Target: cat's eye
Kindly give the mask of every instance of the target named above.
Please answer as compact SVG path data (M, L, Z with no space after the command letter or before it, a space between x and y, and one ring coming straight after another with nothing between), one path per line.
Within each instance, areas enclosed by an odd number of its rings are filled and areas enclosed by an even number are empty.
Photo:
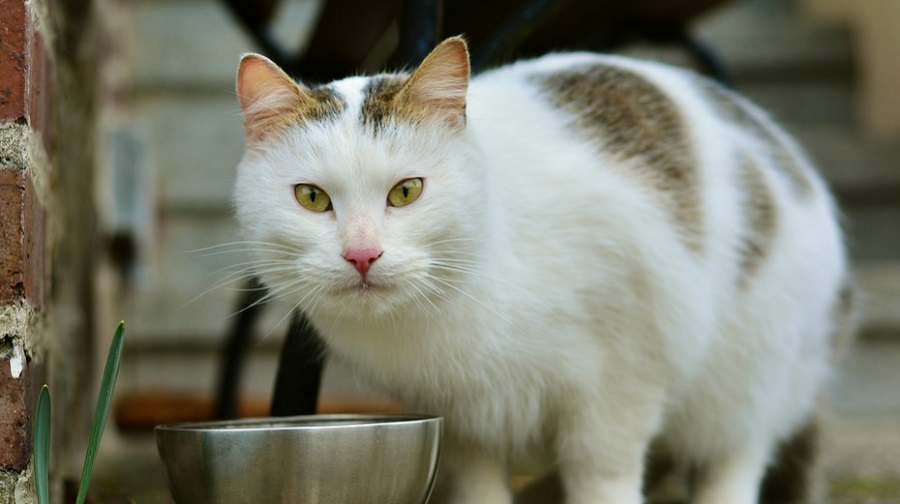
M390 206L397 207L402 207L413 203L421 195L423 187L423 178L411 178L402 181L393 187L388 194L388 202Z
M299 204L308 210L315 212L324 212L332 209L330 197L321 189L314 185L308 184L297 184L294 189L296 199Z

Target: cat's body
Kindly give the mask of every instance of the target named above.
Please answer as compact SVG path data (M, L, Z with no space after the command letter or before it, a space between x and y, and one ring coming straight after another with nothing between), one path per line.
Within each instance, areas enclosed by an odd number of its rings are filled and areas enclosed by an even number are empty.
M249 143L236 183L237 210L246 238L261 245L259 273L270 288L287 296L305 312L333 354L414 410L445 416L445 477L452 474L448 500L461 504L510 502L509 468L558 469L569 504L639 504L644 462L650 442L698 472L694 501L703 504L751 504L757 501L761 479L778 446L808 426L829 368L847 280L845 258L831 196L797 148L757 110L717 86L681 70L619 58L584 54L555 55L498 69L469 81L464 44L453 38L441 45L412 77L392 75L346 79L315 90L291 87L262 58L245 59L238 79ZM297 203L296 185L308 184L331 197L328 208L311 211ZM392 189L410 179L422 179L421 193L397 206L386 200Z

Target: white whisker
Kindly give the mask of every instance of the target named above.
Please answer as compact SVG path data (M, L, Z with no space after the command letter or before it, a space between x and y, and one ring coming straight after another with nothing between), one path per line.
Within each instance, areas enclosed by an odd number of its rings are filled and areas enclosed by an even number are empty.
M452 238L430 242L428 246L434 247L432 246L439 245L449 243L459 243L463 242L464 243L481 241L479 239L467 237L455 237L457 238Z
M236 283L244 280L248 280L259 276L259 273L289 273L296 270L296 266L293 263L281 265L278 267L270 266L263 270L245 269L229 273L216 281L209 287L182 305L183 309L201 298L217 290L224 288L230 284ZM241 287L243 288L234 288L230 290L242 292L255 289L251 288ZM216 273L223 273L222 269ZM210 273L205 276L210 276L214 273Z
M234 241L201 248L185 250L184 253L197 254L212 252L208 255L214 255L220 253L229 253L246 249L252 249L262 251L281 251L291 253L296 253L297 249L288 245L271 242L253 241ZM229 248L241 246L243 248Z
M512 324L512 321L503 314L499 312L495 309L477 298L470 293L458 287L450 282L435 276L431 276L431 279L462 294L508 323Z
M315 297L316 293L324 289L320 284L311 289L296 303L292 306L284 316L266 333L260 341L267 339L270 336L283 324L286 319L299 309L299 308L311 294ZM300 282L295 282L292 284L296 284Z
M228 265L208 273L203 276L208 277L218 274L227 273L231 274L249 271L255 274L256 270L260 269L260 267L285 266L296 268L296 262L292 260L273 260L269 261L249 261Z
M418 306L421 311L427 314L437 321L437 315L441 315L441 310L433 302L417 285L411 284L412 289L414 289L415 294L412 298L414 303ZM420 297L426 301L433 309L434 313L430 312L424 304L420 301Z

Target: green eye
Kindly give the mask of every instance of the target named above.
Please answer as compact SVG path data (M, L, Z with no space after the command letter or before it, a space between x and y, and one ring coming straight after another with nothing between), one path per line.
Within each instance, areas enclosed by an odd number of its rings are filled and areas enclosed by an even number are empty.
M402 181L393 187L388 194L388 202L390 206L397 207L402 207L413 203L421 194L423 187L423 178L411 178Z
M296 201L303 207L314 212L324 212L332 209L330 197L322 190L314 185L306 184L299 184L294 187Z

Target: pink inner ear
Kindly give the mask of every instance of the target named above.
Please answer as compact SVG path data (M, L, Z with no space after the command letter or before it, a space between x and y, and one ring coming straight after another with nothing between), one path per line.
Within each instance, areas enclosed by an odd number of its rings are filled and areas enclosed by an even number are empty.
M242 110L246 110L250 106L258 99L259 93L259 83L265 79L266 66L266 62L253 55L243 58L238 71L237 88L237 92Z
M281 115L298 107L301 99L300 87L289 78L284 72L268 59L258 55L248 55L243 58L240 64L237 81L237 92L244 119L248 139L260 139L277 119Z
M238 71L237 90L242 109L246 110L268 95L284 95L296 98L299 94L297 86L285 73L272 62L259 55L248 55L243 58Z
M405 90L407 99L424 106L452 111L464 117L465 109L465 98L468 87L470 71L467 47L464 41L457 36L446 40L433 50L413 74Z

